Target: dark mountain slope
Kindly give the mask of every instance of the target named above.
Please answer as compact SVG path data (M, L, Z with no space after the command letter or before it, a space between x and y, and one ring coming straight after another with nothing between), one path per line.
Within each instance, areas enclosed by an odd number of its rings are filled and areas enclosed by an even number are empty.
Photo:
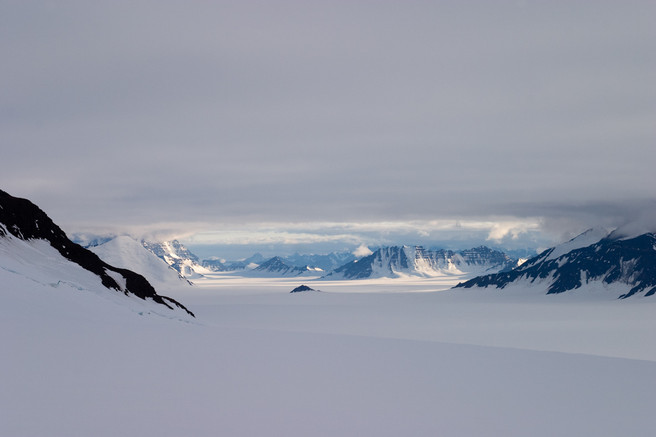
M509 272L481 276L457 285L456 288L487 287L503 288L519 281L527 281L531 284L546 281L548 285L547 294L561 293L579 288L587 283L599 281L605 284L621 283L627 286L627 292L618 297L625 298L644 291L646 296L656 295L656 235L649 233L628 239L605 238L591 245L575 249L556 257L551 256L555 249L549 249Z
M7 231L16 238L24 240L40 239L45 240L65 258L77 264L98 276L105 287L137 296L142 299L148 298L171 309L175 306L182 309L193 316L191 312L180 303L171 298L159 295L144 277L129 270L114 267L104 262L94 253L71 241L62 230L49 218L47 214L27 199L18 198L0 190L0 224L5 228L0 227L0 237L5 236ZM108 271L117 273L125 278L126 284L125 289L121 288L114 278L109 275Z

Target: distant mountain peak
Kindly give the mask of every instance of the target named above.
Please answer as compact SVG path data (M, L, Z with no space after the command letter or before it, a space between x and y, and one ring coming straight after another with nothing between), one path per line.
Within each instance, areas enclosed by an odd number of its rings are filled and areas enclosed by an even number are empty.
M187 279L192 279L201 277L205 274L210 272L210 269L201 265L197 256L190 251L178 241L174 240L159 242L155 242L142 240L142 245L177 271L183 277Z
M323 269L307 266L292 266L287 263L283 257L275 256L270 258L251 270L249 274L259 276L310 276L314 275L318 276L324 273Z

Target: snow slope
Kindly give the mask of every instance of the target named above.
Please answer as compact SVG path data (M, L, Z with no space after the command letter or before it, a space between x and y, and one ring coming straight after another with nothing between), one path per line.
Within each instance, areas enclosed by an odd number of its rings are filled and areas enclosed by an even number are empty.
M144 276L160 291L178 287L182 284L190 285L190 283L180 275L177 271L144 247L140 242L128 236L119 236L108 241L96 246L88 248L102 259L110 264L132 270Z
M38 296L47 296L46 300L60 301L54 306L71 304L74 308L77 304L76 300L90 300L100 305L112 302L127 311L152 313L184 320L190 319L188 315L179 309L171 310L155 303L150 299L143 300L134 296L107 289L102 283L100 277L65 258L45 240L22 240L9 235L0 238L0 289L2 293L31 294ZM43 307L46 303L36 296L31 303L36 307ZM109 272L123 288L125 279L113 272ZM14 311L9 305L7 311ZM28 315L18 313L22 318Z
M543 253L541 261L545 261L554 260L574 250L586 247L596 243L609 235L609 231L599 228L591 228L574 238L566 242L548 250Z
M11 274L19 276L44 286L57 287L61 285L66 285L75 289L84 290L93 290L103 288L100 277L74 263L62 257L60 253L45 240L21 240L10 235L0 236L0 269L4 274L3 278L6 282Z
M0 189L0 243L4 248L0 266L5 272L25 277L43 283L44 279L49 284L56 286L64 281L81 290L86 289L108 293L119 293L129 297L134 296L160 304L174 311L178 309L189 312L182 304L166 296L160 295L144 277L128 269L117 268L103 261L94 253L71 241L63 231L48 216L45 212L28 200L14 197ZM90 278L89 273L101 283L99 288Z

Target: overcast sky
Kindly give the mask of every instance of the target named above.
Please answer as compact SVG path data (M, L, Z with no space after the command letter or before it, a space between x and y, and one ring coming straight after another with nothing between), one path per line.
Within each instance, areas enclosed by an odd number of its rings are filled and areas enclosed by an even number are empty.
M636 217L652 224L656 186L656 1L203 1L0 1L0 187L14 195L31 198L68 232L94 228L166 230L197 242L285 232L324 235L321 224L330 224L328 233L350 235L359 226L388 235L412 228L418 238L437 230L479 229L486 238L568 234L590 225L616 225Z

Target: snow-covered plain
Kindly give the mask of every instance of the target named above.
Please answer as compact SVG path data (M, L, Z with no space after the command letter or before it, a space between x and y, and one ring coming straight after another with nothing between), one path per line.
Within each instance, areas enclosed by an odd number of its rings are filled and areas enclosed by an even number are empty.
M614 290L582 290L566 295L544 296L534 289L443 291L458 281L459 277L357 281L314 281L306 279L241 278L233 274L217 274L167 291L194 312L198 318L168 314L136 299L31 280L15 271L0 269L1 296L0 315L0 436L399 436L506 436L655 435L656 419L651 410L656 401L655 300L641 297L619 301ZM323 292L288 293L302 283Z

